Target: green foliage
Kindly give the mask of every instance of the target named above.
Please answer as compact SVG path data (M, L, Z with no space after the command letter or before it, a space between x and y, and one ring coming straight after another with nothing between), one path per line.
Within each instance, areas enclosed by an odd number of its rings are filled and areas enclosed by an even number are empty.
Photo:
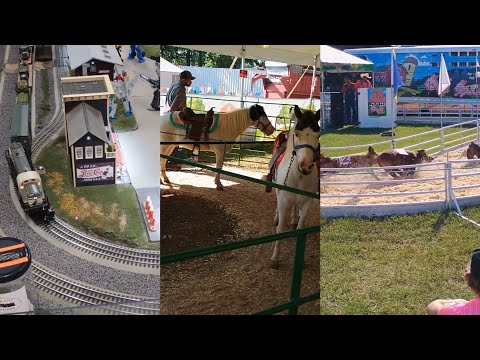
M141 49L145 52L145 57L151 58L152 57L156 57L160 56L160 45L140 45Z
M284 105L283 105L280 111L278 116L276 118L276 124L290 124L290 109L292 106L293 105L286 104Z
M195 113L205 113L205 105L202 100L203 99L199 98L195 97L196 98L191 98L191 101L187 101L187 106L191 108Z
M230 56L187 49L168 45L160 45L160 56L170 62L176 65L196 66L205 67L228 68L231 66L234 57ZM245 67L264 66L264 61L259 60L245 59ZM237 69L241 68L241 58L238 58L233 68Z
M40 105L41 112L40 113L36 120L37 124L42 124L45 119L48 115L50 111L50 95L48 75L48 71L47 69L43 69L40 71L41 77L42 100L42 101Z

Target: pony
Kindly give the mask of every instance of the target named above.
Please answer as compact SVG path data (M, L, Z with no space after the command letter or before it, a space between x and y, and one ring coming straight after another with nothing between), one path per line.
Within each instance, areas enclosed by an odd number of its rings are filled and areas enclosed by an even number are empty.
M378 164L378 155L370 145L366 154L355 154L346 156L336 157L332 158L324 155L325 154L320 154L320 168L358 168L371 167Z
M216 114L212 125L208 131L210 141L235 141L249 126L254 126L267 135L271 135L275 130L268 118L262 106L256 104L248 108L240 109L227 113ZM178 146L192 150L195 144L194 140L186 138L185 125L180 118L180 112L173 112L164 114L160 118L160 153L169 156L177 145L173 144L168 144L162 145L162 142L184 142L184 144ZM214 152L216 156L216 168L221 169L223 165L224 155L232 149L233 144L202 144L196 146L200 147L199 151L205 151L209 150ZM161 177L161 183L170 183L166 173L166 159L160 158ZM215 182L217 190L223 190L224 188L220 180L220 172L215 175Z
M319 123L320 117L320 109L315 114L308 110L301 111L299 107L295 106L295 113L297 120L296 126L290 130L287 139L287 147L285 151L285 155L278 166L273 182L277 184L284 185L313 193L317 191L319 179L316 167L316 163L320 156L320 143L319 145L320 131ZM307 197L284 190L276 189L277 203L274 224L276 227L276 234L285 231L286 216L290 213L292 218L291 223L298 229L303 228L305 220L313 202L313 198ZM275 269L279 267L279 251L280 241L276 241L271 261L271 267Z
M469 145L467 149L467 158L469 159L473 159L475 156L480 159L480 143L472 141Z

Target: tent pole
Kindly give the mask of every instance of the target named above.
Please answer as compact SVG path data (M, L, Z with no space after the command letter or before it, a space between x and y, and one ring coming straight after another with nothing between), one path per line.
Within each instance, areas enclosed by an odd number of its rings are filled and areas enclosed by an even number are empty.
M241 85L240 104L240 108L244 109L244 82L245 78L241 78ZM245 45L242 45L242 52L241 69L243 70L245 66Z
M310 111L312 109L313 97L314 90L315 86L316 66L316 62L317 56L316 54L314 57L313 71L312 76L312 81L310 95L309 107Z
M321 125L322 129L324 129L326 124L326 117L325 113L326 113L325 102L325 98L324 77L324 72L322 68L321 50L321 46L320 44L320 49L318 57L319 59L320 76L321 80L321 90L320 88L321 94L321 99L320 103L321 113Z

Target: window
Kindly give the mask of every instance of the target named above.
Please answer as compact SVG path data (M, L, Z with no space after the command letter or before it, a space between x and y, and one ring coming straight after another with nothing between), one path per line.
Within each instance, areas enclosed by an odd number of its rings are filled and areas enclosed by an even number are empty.
M451 56L458 56L458 52L451 52Z
M476 56L477 55L475 51L470 51L468 55L469 56Z
M83 159L83 147L75 147L75 159Z
M473 67L477 66L476 65L476 63L474 62L468 62L468 66Z
M85 149L85 159L92 159L93 157L93 146L86 146Z
M439 63L437 62L432 62L432 67L439 67Z
M467 62L459 62L459 66L462 67L466 67L467 66Z
M95 148L95 158L103 158L103 146L101 145L96 145Z
M458 56L467 56L467 52L460 52L460 55Z
M453 67L457 67L458 66L458 62L450 62L450 66Z

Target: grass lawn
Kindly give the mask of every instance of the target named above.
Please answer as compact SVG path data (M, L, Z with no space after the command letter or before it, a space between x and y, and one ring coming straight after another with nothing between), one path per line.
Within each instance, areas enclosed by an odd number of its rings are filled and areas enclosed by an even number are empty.
M47 173L42 176L44 180L44 187L55 211L58 216L74 226L99 235L111 241L134 247L158 249L160 243L150 243L148 237L141 211L134 188L129 184L89 186L74 188L72 183L70 165L65 149L65 141L63 135L51 146L43 150L38 159L38 164L45 166Z
M336 150L330 150L322 151L328 156L340 156L355 153L366 153L368 145L373 143L391 140L391 136L382 136L379 134L389 129L368 129L349 126L338 129L327 129L321 132L321 147L335 147L359 145L365 144L365 150L358 149ZM398 125L394 130L396 138L400 138L440 128L439 126L419 125ZM396 148L400 148L406 146L431 139L440 138L440 132L424 135L401 141L396 141ZM381 152L390 148L390 144L373 146L377 153ZM423 145L424 148L429 148L434 146L440 144L440 140ZM445 130L445 134L450 134L459 131L459 128L449 128ZM461 133L445 139L450 141L468 134ZM469 134L474 134L475 130L473 130ZM453 143L447 146L456 145Z
M111 124L116 132L120 133L122 132L135 131L138 127L135 117L132 112L131 116L126 116L122 101L115 96L115 100L117 104L117 109L116 113L119 117L116 119L110 119Z
M409 216L405 215L371 219L352 218L320 219L320 292L321 296L320 307L321 314L425 314L426 306L432 301L438 298L458 298L471 299L475 296L468 288L463 279L464 268L469 262L471 253L479 244L480 229L460 218L453 212L440 213L432 212L426 214ZM464 215L478 222L480 221L480 206L463 210Z
M140 45L140 46L145 53L145 56L150 58L150 57L154 56L155 57L160 57L160 45Z

